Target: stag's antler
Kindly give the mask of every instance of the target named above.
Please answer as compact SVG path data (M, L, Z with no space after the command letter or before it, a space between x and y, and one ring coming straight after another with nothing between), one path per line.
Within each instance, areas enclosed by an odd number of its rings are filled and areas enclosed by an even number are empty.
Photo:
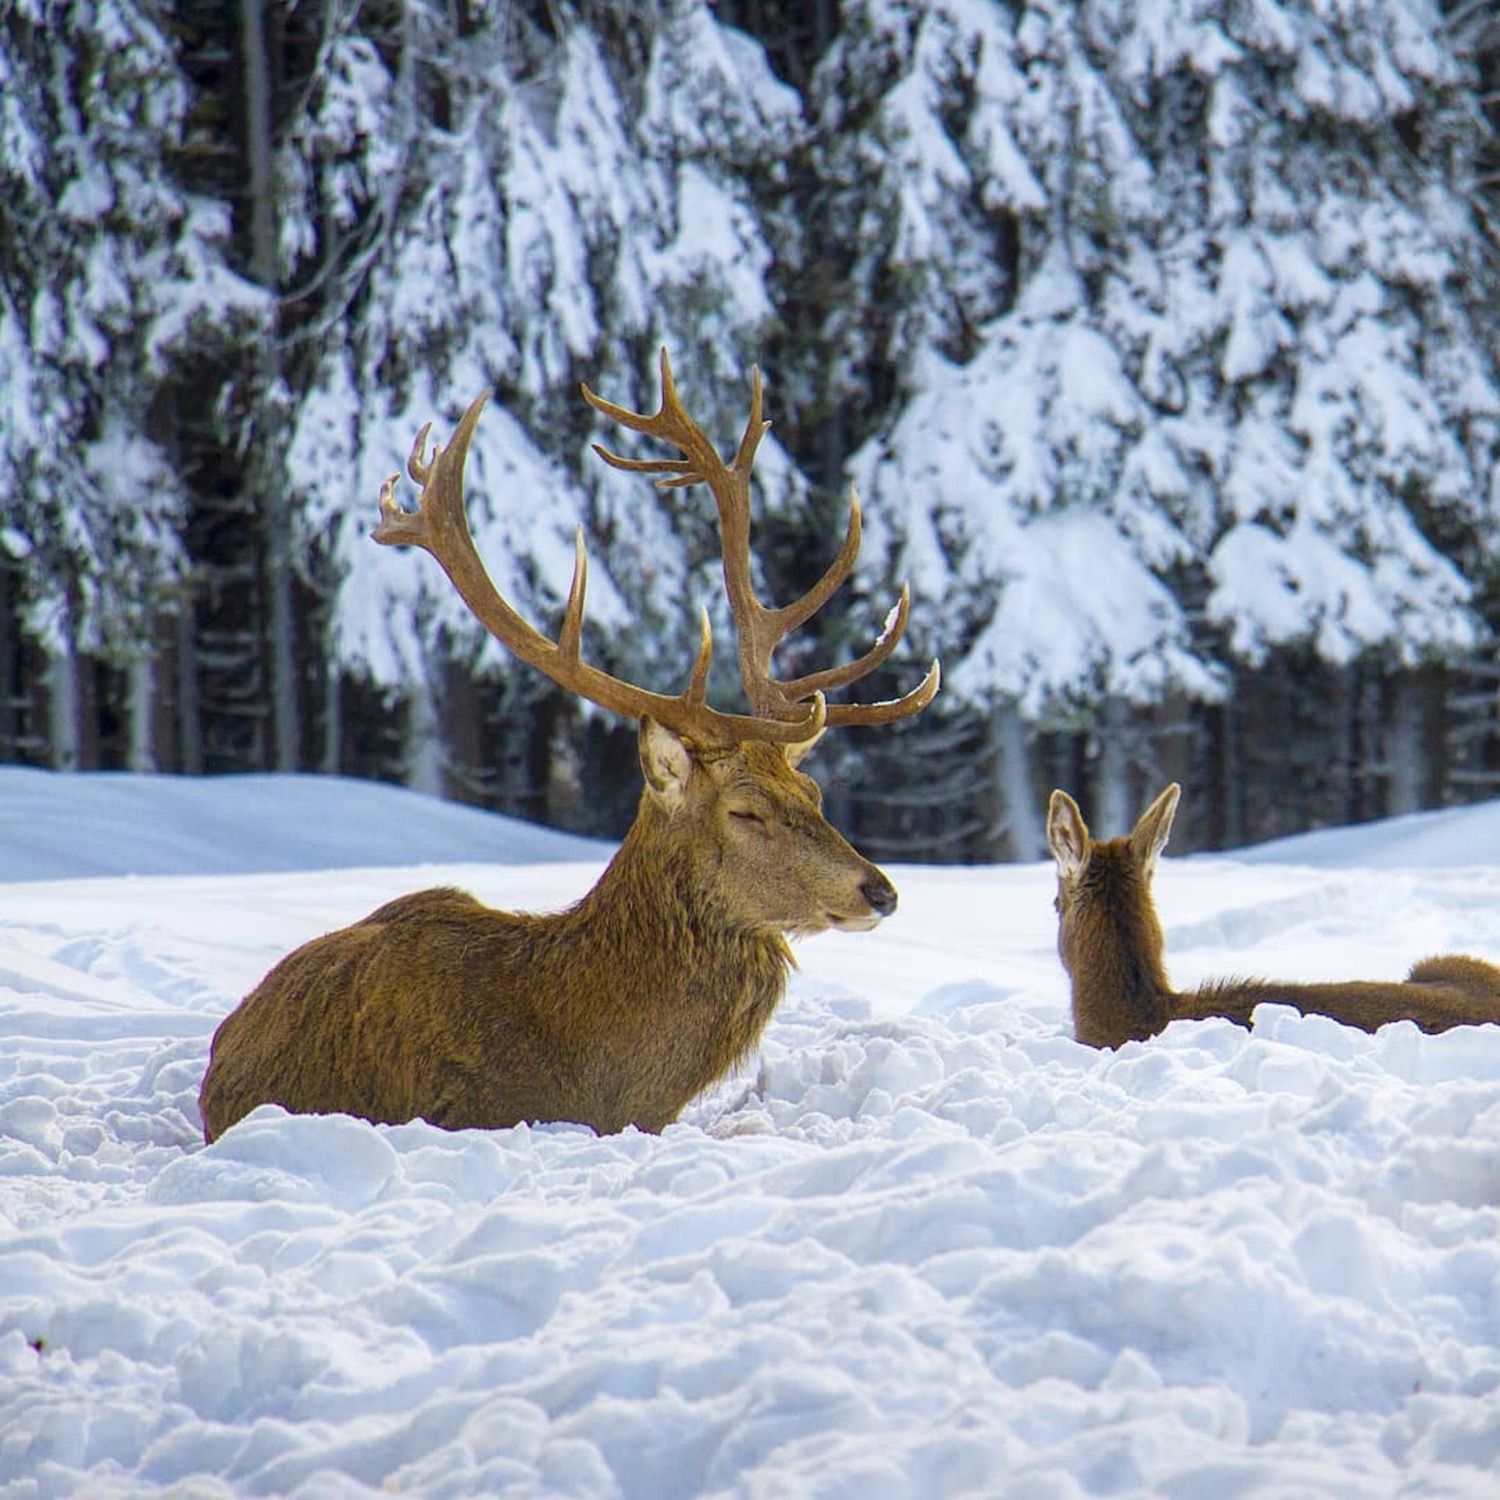
M791 743L811 739L824 727L826 709L822 697L815 692L798 719L774 715L746 716L720 713L707 706L705 697L713 643L706 609L703 613L700 645L687 687L677 696L658 694L619 679L581 660L581 642L587 563L581 526L577 531L574 574L557 642L548 639L521 617L496 589L476 551L464 512L463 473L468 450L489 393L484 393L472 402L447 446L437 448L429 461L424 457L430 422L419 431L407 461L408 474L422 488L417 512L403 511L394 496L399 474L385 481L380 494L381 519L372 536L380 544L421 546L437 559L472 613L486 629L523 660L542 671L557 684L609 710L634 718L650 717L697 743L728 743L752 739Z
M755 714L782 721L804 717L808 700L817 703L825 692L851 684L869 674L891 655L905 630L910 606L910 591L905 585L874 647L852 662L782 682L771 675L771 656L782 640L820 610L851 573L861 541L861 511L852 486L850 518L844 545L822 576L801 598L778 608L765 607L755 595L751 576L749 484L756 449L771 424L762 418L762 383L758 368L753 370L750 415L733 462L728 466L681 404L665 348L660 355L662 399L655 415L639 414L605 400L583 385L582 394L596 410L627 428L669 443L685 456L681 459L626 459L596 444L595 451L608 463L621 470L666 476L657 481L661 489L707 483L715 498L720 521L724 577L737 632L742 681ZM917 713L933 700L941 678L936 660L921 683L897 700L828 706L825 720L830 725L885 723Z

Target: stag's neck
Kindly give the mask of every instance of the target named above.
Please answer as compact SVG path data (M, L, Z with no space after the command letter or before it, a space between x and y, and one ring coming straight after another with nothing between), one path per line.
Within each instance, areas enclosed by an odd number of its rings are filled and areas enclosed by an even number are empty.
M574 920L595 930L604 941L628 936L631 952L641 954L660 980L661 974L679 975L689 984L696 970L726 968L732 972L762 956L771 960L782 982L792 961L786 941L779 933L746 928L736 923L707 876L702 858L660 810L645 802L616 854L593 889L573 910Z
M1090 888L1070 943L1070 971L1075 1035L1081 1041L1097 1047L1116 1047L1128 1040L1143 1040L1161 1031L1172 1017L1175 1000L1163 963L1161 933L1148 888L1135 872L1123 866L1115 870L1100 862L1101 868L1089 871Z
M793 960L785 938L779 932L747 930L732 922L690 849L679 845L665 817L645 806L595 888L554 929L554 952L570 967L588 964L588 953L632 956L600 1013L594 996L578 996L589 1010L592 1029L577 1027L597 1044L599 1067L608 1056L617 1060L621 1080L620 1118L654 1130L674 1118L681 1106L751 1053L782 996ZM562 1008L570 1004L568 986L559 986Z

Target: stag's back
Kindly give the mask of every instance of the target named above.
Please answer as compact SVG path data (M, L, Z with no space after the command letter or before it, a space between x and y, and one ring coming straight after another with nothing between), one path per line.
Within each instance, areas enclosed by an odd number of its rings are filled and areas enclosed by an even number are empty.
M400 897L359 922L306 943L277 964L217 1030L199 1102L207 1138L212 1140L259 1103L275 1102L295 1113L347 1112L388 1124L413 1118L412 1104L435 1065L454 1073L466 1053L464 1009L453 1003L455 992L466 989L477 1000L491 984L506 984L505 937L486 918L495 916L472 897L455 889L435 889ZM456 945L464 951L456 967L449 960Z
M209 1141L260 1103L275 1102L295 1113L350 1113L383 1124L421 1118L448 1128L501 1128L524 1121L570 1120L612 1133L632 1123L655 1131L674 1119L686 1102L755 1045L784 988L788 953L780 938L725 931L716 943L674 932L672 903L643 902L638 921L610 905L605 924L630 926L633 940L622 950L601 927L588 899L570 912L544 918L494 911L457 889L434 889L399 898L354 925L309 942L278 964L217 1031L199 1103ZM597 962L599 942L607 943L614 962Z

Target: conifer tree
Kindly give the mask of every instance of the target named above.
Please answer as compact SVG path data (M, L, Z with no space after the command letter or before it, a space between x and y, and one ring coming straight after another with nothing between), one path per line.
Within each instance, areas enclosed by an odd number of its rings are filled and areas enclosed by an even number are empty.
M953 701L1016 707L1031 723L1065 723L1180 693L1211 701L1237 664L1303 645L1334 664L1374 651L1403 666L1470 647L1479 636L1463 566L1493 533L1485 478L1496 456L1497 371L1476 324L1482 243L1461 186L1469 78L1421 0L1303 7L1110 0L1021 12L972 0L848 5L842 32L814 84L832 180L846 184L855 251L844 272L851 307L884 302L883 319L829 323L835 375L876 396L877 428L851 461L893 573L909 577L944 653Z
M290 279L318 262L336 230L343 238L318 293L337 315L314 320L309 375L287 461L309 535L324 539L333 594L332 649L344 667L404 693L434 682L446 661L545 694L481 633L443 578L366 540L379 481L402 465L410 437L430 418L441 437L475 393L493 386L498 398L481 425L470 466L470 515L478 545L503 592L545 629L567 595L574 525L582 521L591 547L590 647L602 661L667 685L690 663L698 601L718 601L716 523L704 496L668 494L602 467L587 448L590 437L617 444L577 396L581 378L624 405L654 406L658 347L669 345L695 414L727 446L743 422L758 329L771 314L764 283L770 256L743 176L766 159L773 131L785 128L796 106L751 41L718 25L702 4L676 3L637 16L555 5L473 17L460 37L445 7L412 6L401 34L380 46L356 30L326 35L328 55L302 120L287 127L281 165ZM784 488L796 478L768 443L762 479ZM434 66L440 88L408 60L414 50Z
M168 7L148 0L107 0L89 7L19 0L0 19L0 379L7 414L0 426L0 498L8 552L24 560L20 624L50 660L51 755L57 765L77 765L83 752L78 679L84 657L140 669L155 654L155 633L183 578L185 562L179 534L185 482L159 441L153 404L172 361L258 318L259 300L225 271L221 252L229 222L223 205L192 198L175 183L170 155L179 144L190 100L166 26ZM132 761L151 765L149 671L131 672Z

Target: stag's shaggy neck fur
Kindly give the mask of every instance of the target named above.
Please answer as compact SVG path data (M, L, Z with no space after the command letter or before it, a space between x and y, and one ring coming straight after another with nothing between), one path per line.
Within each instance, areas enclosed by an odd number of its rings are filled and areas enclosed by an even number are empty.
M561 1036L586 1036L592 1023L597 1061L579 1056L578 1068L615 1069L624 1119L594 1123L602 1131L632 1123L656 1131L671 1121L689 1100L751 1053L783 994L793 955L781 931L739 924L713 880L717 850L701 848L656 807L647 803L597 886L548 929L544 962L554 963L558 973L556 1004ZM611 1008L601 1017L593 992L563 980L581 966L592 969L624 951L636 960L623 974Z

